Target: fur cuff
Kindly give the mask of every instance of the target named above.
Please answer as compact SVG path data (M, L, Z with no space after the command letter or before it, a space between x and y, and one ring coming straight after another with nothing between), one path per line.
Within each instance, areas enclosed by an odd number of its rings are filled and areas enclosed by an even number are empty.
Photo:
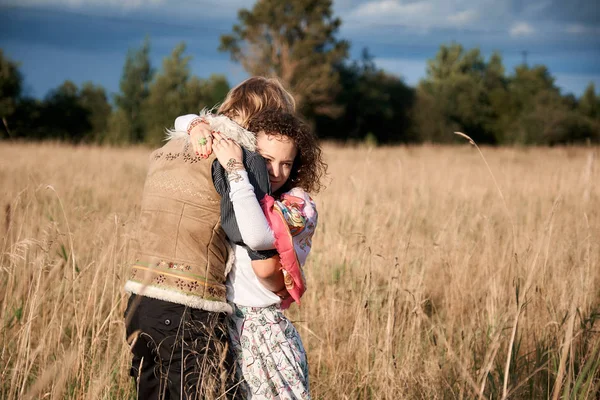
M229 118L223 115L213 114L211 110L205 108L199 112L199 117L204 119L210 124L211 130L219 132L226 137L235 141L243 147L250 151L256 151L256 138L253 133L245 129ZM174 129L166 129L166 141L174 139L184 139L189 143L190 137L186 131L178 131Z
M124 288L127 293L145 296L173 303L180 304L193 308L200 309L212 312L224 312L230 314L232 313L231 305L225 302L207 300L196 296L192 296L161 288L142 284L141 283L129 280L126 283Z

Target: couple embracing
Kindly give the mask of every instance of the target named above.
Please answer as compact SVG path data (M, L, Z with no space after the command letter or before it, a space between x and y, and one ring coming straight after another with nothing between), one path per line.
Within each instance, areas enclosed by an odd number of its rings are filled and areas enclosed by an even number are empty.
M140 399L215 399L219 398L272 399L310 399L306 353L297 331L282 311L300 299L306 288L302 267L309 252L317 221L317 211L309 193L316 193L326 169L316 136L296 114L294 98L274 79L253 76L232 89L215 114L209 112L178 117L165 145L152 153L143 194L139 225L139 248L125 288L131 295L126 308L126 332L133 356L131 370Z

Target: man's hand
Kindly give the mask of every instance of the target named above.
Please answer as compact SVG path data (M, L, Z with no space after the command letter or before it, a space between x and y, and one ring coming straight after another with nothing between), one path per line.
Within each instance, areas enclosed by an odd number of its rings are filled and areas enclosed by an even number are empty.
M188 131L190 138L190 142L192 145L193 151L202 158L207 158L212 152L212 145L213 139L211 133L211 127L205 120L199 117L191 121Z

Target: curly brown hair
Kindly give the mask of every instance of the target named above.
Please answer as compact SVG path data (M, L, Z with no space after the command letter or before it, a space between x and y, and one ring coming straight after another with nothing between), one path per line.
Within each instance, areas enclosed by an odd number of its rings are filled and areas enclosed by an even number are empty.
M327 166L322 157L322 150L316 135L310 127L300 118L294 114L273 110L266 110L249 119L248 130L257 133L263 132L267 135L282 136L286 137L293 141L296 147L297 151L289 178L275 195L288 191L295 187L299 187L312 194L317 193L323 188L322 180L326 174Z

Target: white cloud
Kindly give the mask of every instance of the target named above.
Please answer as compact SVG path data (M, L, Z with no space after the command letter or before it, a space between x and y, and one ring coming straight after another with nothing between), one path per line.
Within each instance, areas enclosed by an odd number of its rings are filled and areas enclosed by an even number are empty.
M118 16L129 15L136 13L142 13L146 16L151 15L172 22L194 19L199 21L209 19L221 18L231 19L235 18L239 9L253 7L255 0L0 0L0 6L12 6L22 8L37 8L41 7L75 12L87 15Z
M377 1L369 2L358 7L352 14L370 17L374 16L377 17L383 16L390 17L399 17L404 18L414 16L418 16L424 13L432 12L432 3L429 1L418 2L405 4L395 0L383 0Z
M525 22L517 22L510 27L509 33L512 37L527 36L531 35L535 32L534 28L529 24Z
M474 10L465 10L451 15L447 18L450 23L458 27L465 26L479 18L479 13Z
M12 5L23 6L63 6L76 9L83 8L91 6L92 7L118 8L125 9L136 9L145 6L149 6L153 7L159 5L164 4L167 0L19 0L15 1L8 1L8 3L12 3Z
M524 8L523 13L527 15L536 16L534 15L538 14L546 9L551 6L552 2L547 0L543 0L538 2L531 1L524 4Z
M532 0L519 4L514 0L362 0L338 0L342 2L336 7L347 31L354 32L376 31L379 27L402 28L418 33L430 33L435 30L473 32L494 35L498 38L536 36L565 33L580 34L599 34L600 30L592 23L584 21L580 15L583 11L574 12L587 6L563 3L559 0ZM580 0L586 5L594 0ZM587 19L594 18L591 14Z
M576 34L586 33L587 30L585 26L581 24L569 24L565 29L565 30L567 33Z
M374 0L362 4L342 15L342 20L352 26L372 27L383 24L408 27L428 30L432 28L462 27L479 19L480 14L472 1L460 0L452 2L441 0L419 0L410 2L399 0Z
M588 34L592 33L596 34L600 34L600 28L598 27L591 26L580 24L570 24L565 27L564 31L570 34Z
M203 16L221 17L225 16L232 17L236 15L238 10L242 8L252 8L256 0L0 0L0 5L4 5L20 7L49 7L69 10L73 10L87 14L94 14L101 10L103 14L120 14L136 10L158 13L163 16L185 17L196 16Z

